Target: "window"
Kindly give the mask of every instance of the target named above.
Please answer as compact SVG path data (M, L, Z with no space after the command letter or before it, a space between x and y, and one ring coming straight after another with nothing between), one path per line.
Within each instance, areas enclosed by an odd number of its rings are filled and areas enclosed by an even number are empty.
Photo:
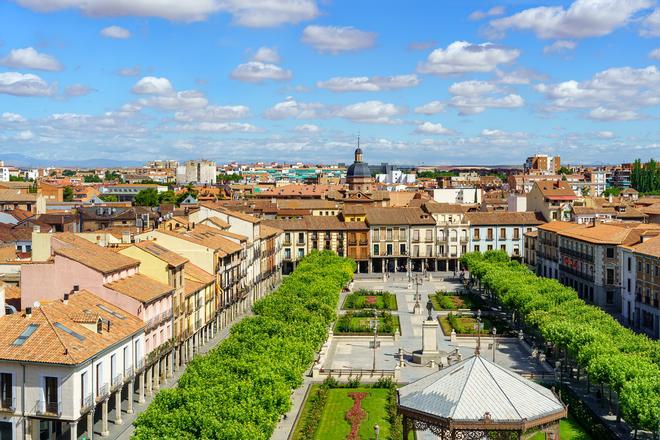
M432 250L433 246L431 245L427 245L426 248L426 255L427 257L431 257L432 255Z
M414 245L413 248L413 257L419 257L419 247L418 245Z
M386 246L386 253L389 257L390 256L393 254L393 245L389 243Z
M520 238L520 229L518 228L514 228L513 231L513 239L515 240L519 240Z
M487 228L487 240L493 240L493 228Z
M500 228L500 234L499 238L502 240L506 240L507 236L506 232L506 228Z
M49 413L56 414L59 412L58 397L58 379L55 377L45 377L44 381L45 385L45 411Z
M110 360L111 365L110 366L110 376L112 381L114 381L114 379L117 374L116 368L117 370L116 363L116 354L112 354Z
M23 345L31 335L35 332L38 327L38 324L31 324L27 326L27 327L12 344L12 345L19 346Z
M387 241L392 241L392 229L390 228L388 228L386 233Z
M304 233L299 233L298 236L298 243L302 244L303 243L305 242L305 237Z
M125 371L129 368L129 347L124 347L123 350L123 367Z
M433 239L433 230L431 229L427 229L426 232L426 241L432 241Z
M377 228L372 230L372 238L374 241L378 241L380 240L380 236L379 229L378 230Z
M631 280L629 277L627 280L627 290L629 294L631 291Z
M481 229L478 228L474 229L474 240L480 240L480 230Z
M614 284L614 269L608 268L606 271L606 284L610 285L613 284Z
M444 245L440 245L438 248L438 255L440 256L444 256L445 254L445 249Z
M303 248L299 248L297 252L298 259L299 258L303 258L305 254L305 250Z
M504 245L500 245L500 250L505 251L506 251L506 245L502 244Z
M286 243L290 243L290 235L292 234L288 233L285 233L285 241Z
M613 304L614 300L614 292L612 291L607 291L606 294L606 303L609 304Z
M474 245L474 251L476 252L480 252L480 246L478 245Z
M14 407L13 402L13 388L12 373L0 373L0 403L2 407L6 409Z
M81 394L81 408L85 407L85 400L88 394L87 386L87 382L88 374L86 371L81 374L81 382L80 386Z
M406 255L406 245L405 243L401 243L399 247L400 253L400 255Z
M413 233L413 241L419 241L419 234L420 236L419 232L421 231L417 230L414 230Z
M493 250L493 245L489 245L491 244L487 245L487 250Z
M403 241L405 241L407 238L406 229L404 228L400 228L399 231L399 239Z
M627 259L627 270L630 271L631 271L631 259L629 256Z
M378 256L380 252L379 244L374 244L373 247L373 255Z
M606 257L609 258L614 258L614 248L612 247L608 247L606 250Z
M649 274L650 274L650 264L648 263L646 263L646 273Z

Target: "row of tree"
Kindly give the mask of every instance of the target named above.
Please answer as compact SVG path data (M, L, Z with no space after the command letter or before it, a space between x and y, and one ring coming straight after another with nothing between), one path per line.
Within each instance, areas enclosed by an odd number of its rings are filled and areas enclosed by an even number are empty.
M282 415L289 411L291 391L301 385L303 372L308 369L317 351L326 338L328 327L335 318L335 311L341 289L352 277L356 263L326 251L313 253L303 259L295 270L275 292L259 301L253 307L255 317L245 319L233 327L229 337L209 353L192 361L175 389L162 390L148 408L135 422L134 438L139 440L164 439L269 439Z
M620 414L633 428L655 431L660 417L660 343L626 329L600 308L585 304L573 289L564 286L556 280L536 276L520 263L509 260L508 256L503 251L489 251L483 254L471 253L462 256L462 263L469 268L471 276L477 278L518 320L539 332L545 342L575 361L579 372L582 368L595 383L605 384L619 396Z
M631 175L631 186L641 193L650 193L660 191L660 171L655 160L651 159L647 163L642 163L640 159L637 159L633 164Z

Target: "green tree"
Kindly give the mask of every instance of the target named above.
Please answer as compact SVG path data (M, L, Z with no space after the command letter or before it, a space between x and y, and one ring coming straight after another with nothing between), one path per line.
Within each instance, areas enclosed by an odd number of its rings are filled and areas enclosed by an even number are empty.
M95 174L91 175L85 175L83 179L85 183L99 183L103 181Z
M240 175L236 174L226 174L222 173L217 175L217 180L221 182L237 182L241 180L242 179Z
M115 195L103 195L99 196L100 199L106 202L117 202L119 201L117 196Z
M614 196L619 196L622 190L620 189L622 188L614 187L609 187L611 188L607 188L603 193L603 196L608 197L611 195Z
M67 177L71 177L76 175L76 171L72 170L65 169L62 173L63 176Z
M563 166L558 170L558 173L563 175L570 174L571 174L571 170L567 167Z
M583 196L589 196L590 192L590 187L586 186L582 188L582 192L581 190Z
M107 181L122 181L121 176L121 175L114 171L111 171L107 170L106 172L105 170L104 180Z
M66 202L72 202L73 200L74 194L73 190L71 186L66 186L63 191L63 200Z
M176 204L177 202L177 197L174 191L170 190L169 190L159 194L159 203L162 204Z
M135 196L133 203L136 206L148 206L153 207L158 206L159 202L159 196L158 191L154 188L149 188L141 191Z
M9 179L10 182L25 182L25 178L24 178L20 176L10 176Z

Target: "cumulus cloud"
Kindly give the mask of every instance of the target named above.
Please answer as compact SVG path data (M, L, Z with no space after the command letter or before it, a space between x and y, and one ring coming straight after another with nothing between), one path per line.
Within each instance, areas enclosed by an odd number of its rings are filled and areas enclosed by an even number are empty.
M642 25L640 31L640 35L647 37L656 37L660 36L660 8L656 8L653 12L646 17L642 22Z
M513 71L507 72L498 70L495 72L497 78L496 82L501 84L514 85L530 84L532 81L536 81L545 80L546 76L538 73L532 70L526 69L521 69Z
M540 38L544 39L561 38L581 38L607 35L616 29L627 24L633 15L639 11L649 8L652 4L651 0L576 0L567 10L563 6L537 7L524 10L511 16L492 20L489 25L497 31L504 31L508 29L531 30Z
M274 64L257 61L251 61L239 65L231 72L231 78L241 81L257 83L269 80L278 81L286 81L292 79L292 72Z
M172 93L174 90L171 83L168 78L160 77L147 76L142 78L134 85L132 89L133 93L140 94L151 94L160 95L165 94Z
M193 122L197 121L212 122L231 120L243 118L249 116L249 107L243 105L225 106L210 105L204 108L186 111L182 111L175 113L175 120L182 122Z
M194 90L186 90L160 95L155 95L139 100L138 105L146 107L154 107L163 110L178 110L197 109L206 107L208 104L208 99L201 92Z
M559 53L572 50L578 45L574 41L566 40L559 40L549 45L544 46L543 51L544 55L545 54Z
M468 18L473 21L477 21L489 17L497 16L505 14L505 8L502 6L495 6L486 11L477 10L471 13Z
M432 123L427 121L420 124L415 128L415 133L420 134L448 135L454 133L453 131L445 127L440 123Z
M571 80L555 84L539 84L535 88L549 100L548 111L565 111L575 109L592 109L587 116L593 119L604 120L627 120L640 118L639 109L660 105L660 72L655 65L637 69L630 67L611 68L597 73L589 80L580 82Z
M500 91L495 84L485 81L470 80L452 84L449 88L449 92L454 96L450 99L449 105L459 110L460 115L469 115L481 113L488 108L516 108L524 105L524 101L522 97L516 94L510 94L502 96L496 94Z
M97 90L89 87L82 84L74 84L65 88L65 95L71 97L84 96L93 92Z
M656 60L660 60L660 48L656 48L649 53L649 58Z
M470 80L452 84L448 89L451 94L456 95L471 96L480 95L492 92L496 90L496 86L492 83L485 81Z
M436 100L427 103L414 109L415 113L428 115L432 115L443 112L445 109L445 103L440 101Z
M60 71L63 67L55 57L46 54L40 53L30 46L26 48L16 49L11 50L9 54L0 60L0 65L20 69L29 69L49 71Z
M611 131L598 131L596 134L597 137L604 139L610 139L615 137L616 135Z
M510 63L517 59L520 54L519 50L501 46L490 43L478 44L474 44L464 41L457 41L452 43L445 49L440 48L436 49L429 54L427 61L418 64L418 71L424 73L445 75L458 74L473 72L489 72L495 70L498 65Z
M295 127L294 131L301 133L311 134L313 133L317 133L321 131L321 129L319 126L312 124L304 124L296 127Z
M368 91L372 92L414 87L421 83L416 75L412 74L404 75L380 77L335 77L325 81L317 82L317 87L330 90L337 92Z
M16 72L4 72L0 74L0 93L10 94L16 96L51 96L55 94L57 90L56 84L49 84L37 75L31 74L23 74Z
M280 57L276 49L267 47L259 47L252 57L252 61L258 61L264 63L269 63L276 64L280 62Z
M376 100L372 100L353 104L344 107L335 112L337 116L357 122L387 124L394 124L402 122L397 119L393 119L393 117L404 113L404 109L390 103L385 103Z
M234 122L198 122L200 123L186 124L182 124L171 127L172 130L177 131L191 131L210 132L227 133L231 132L252 133L262 132L264 130L251 124Z
M528 137L527 133L521 132L510 132L498 129L483 129L480 134L480 135L484 137L493 139L512 138L524 138Z
M20 123L28 121L22 115L14 113L8 112L3 112L0 116L0 120L4 122Z
M78 9L87 16L102 17L127 16L156 17L174 21L190 22L206 20L209 15L218 12L226 12L232 14L234 23L242 26L253 27L268 27L277 26L287 23L297 23L315 18L319 13L315 0L269 0L265 1L237 0L137 0L127 1L105 0L16 0L19 4L39 12L51 12L66 9Z
M121 76L139 76L141 73L141 68L139 65L135 65L137 66L122 68L117 71L117 73Z
M26 141L31 140L35 137L34 133L30 130L25 130L18 132L13 138L14 140L21 141Z
M100 32L101 35L108 38L119 39L128 39L131 35L130 31L122 27L115 25L113 25L102 29Z
M309 25L303 30L302 39L303 42L310 45L320 52L324 52L337 53L341 52L363 50L374 46L378 34L364 31L351 27Z
M285 101L276 104L265 112L265 118L276 120L289 118L304 119L315 119L323 116L326 110L324 105L320 103L304 103L296 101L293 97L287 97Z

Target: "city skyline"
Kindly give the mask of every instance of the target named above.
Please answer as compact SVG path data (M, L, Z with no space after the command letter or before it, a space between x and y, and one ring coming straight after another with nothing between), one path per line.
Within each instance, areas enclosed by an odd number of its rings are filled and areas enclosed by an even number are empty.
M511 2L417 2L374 8L376 2L272 1L259 6L247 1L189 1L176 7L169 1L137 1L127 4L105 0L90 5L80 0L19 0L0 4L4 32L0 32L0 149L5 153L46 160L103 159L142 161L157 158L182 159L204 157L222 162L350 162L359 132L368 162L447 165L519 164L523 158L538 152L561 156L566 163L617 163L653 157L659 146L660 60L660 9L651 0L599 0Z

